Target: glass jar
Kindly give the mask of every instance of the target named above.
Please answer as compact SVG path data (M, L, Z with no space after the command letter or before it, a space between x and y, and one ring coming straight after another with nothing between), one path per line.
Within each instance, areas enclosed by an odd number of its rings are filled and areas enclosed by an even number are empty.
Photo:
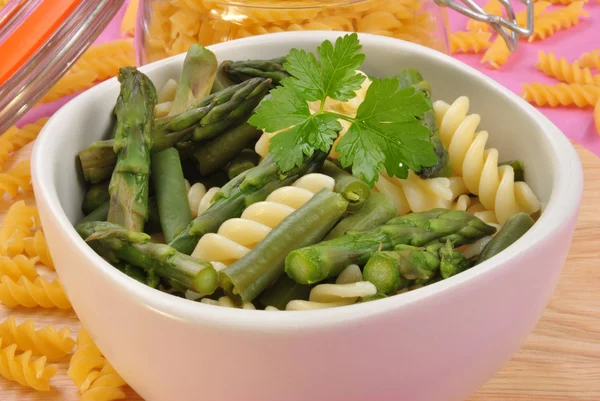
M141 0L138 27L140 51L138 55L138 63L143 64L185 52L194 42L205 46L240 38L275 32L305 30L331 30L369 33L401 39L427 46L448 53L448 22L445 8L439 7L431 0L233 0L229 1L207 0Z

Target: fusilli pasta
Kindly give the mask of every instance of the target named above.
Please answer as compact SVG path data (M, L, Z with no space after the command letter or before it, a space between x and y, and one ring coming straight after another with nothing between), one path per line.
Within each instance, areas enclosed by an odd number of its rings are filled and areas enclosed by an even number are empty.
M558 59L553 53L545 54L542 50L538 54L538 62L535 66L547 75L558 79L564 82L568 83L586 85L600 85L600 74L592 75L591 70L587 68L580 68L580 67L577 61L570 65L564 57Z
M201 183L196 183L192 185L188 191L188 201L190 205L191 211L194 218L203 213L209 208L212 203L214 196L220 189L219 187L213 187L207 191L205 186Z
M136 21L138 5L139 5L139 0L130 0L125 13L122 20L121 25L121 36L133 36L135 32Z
M467 53L471 52L478 53L487 48L491 45L490 41L491 33L487 32L462 32L458 31L451 34L450 39L450 47L452 53Z
M30 236L31 234L31 230L40 226L39 214L36 207L26 205L24 201L21 200L10 206L0 227L0 255L5 255L10 254L10 248L12 244L11 237L16 235L21 237ZM16 252L20 254L23 250Z
M600 99L598 99L594 108L594 121L596 130L599 135L600 133Z
M583 9L584 1L575 1L567 7L554 10L542 15L535 20L534 31L527 41L531 42L537 39L542 40L556 33L557 31L567 29L579 23L581 17L589 17L589 13Z
M489 32L491 28L489 24L485 22L479 21L473 19L469 19L467 26L467 30L474 32ZM502 15L503 7L501 3L497 0L488 0L488 2L483 6L483 10L488 14L495 15Z
M24 192L28 192L32 190L30 167L30 160L23 160L10 170L2 173L0 173L0 196L8 195L12 198L16 197L20 189Z
M16 355L17 344L5 346L1 337L0 339L0 375L8 380L14 381L24 386L32 388L39 391L49 391L49 381L54 377L58 370L58 365L46 365L47 358L44 356L40 357L34 361L30 360L33 352L29 351Z
M537 83L525 83L523 87L522 97L526 100L539 106L549 106L551 107L575 105L581 108L595 105L600 95L600 87L589 85L567 84L562 83L554 85L549 85Z
M68 72L40 99L39 103L46 103L54 101L66 96L79 92L92 87L98 78L98 74L96 72L89 70L81 70L76 72Z
M469 107L469 99L463 96L458 98L451 106L442 101L434 101L434 108L439 125L440 138L448 150L452 169L457 174L463 177L464 183L469 192L477 196L486 209L494 211L497 221L502 225L513 215L522 211L531 214L540 210L541 206L539 201L525 182L514 182L514 169L510 166L498 166L498 151L494 149L484 149L489 135L486 131L475 132L480 122L480 116L476 114L467 115Z
M47 357L49 361L59 360L70 354L75 345L75 341L70 337L70 330L66 327L58 331L52 326L47 326L37 331L36 332L33 320L27 320L17 325L14 316L9 316L4 322L0 323L0 337L6 346L16 344L18 349L22 351L31 351L33 354Z
M38 259L36 258L29 259L23 255L18 255L13 258L11 258L4 256L0 257L0 276L7 276L14 280L17 280L21 277L25 277L32 280L39 276L38 272L35 268Z
M24 248L26 253L31 257L39 257L40 261L45 265L51 268L55 268L43 233L41 230L37 230L32 237L28 237L24 239Z
M123 67L135 65L135 53L132 39L120 39L93 46L89 48L73 66L69 73L72 74L91 72L96 74L95 80L101 81L118 75L119 69Z
M254 203L244 210L240 218L235 218L228 220L221 225L217 233L208 233L201 238L191 256L202 259L224 263L226 265L233 263L248 253L276 226L286 217L311 199L314 194L324 188L334 189L335 181L331 177L321 174L314 173L305 175L289 186L277 189L268 196L265 201Z
M2 171L4 165L8 159L10 154L20 149L31 142L37 137L43 126L47 122L48 118L42 118L33 123L23 126L22 128L12 127L0 136L0 171Z
M593 51L584 53L579 57L578 61L581 67L586 68L595 68L600 70L600 50L595 50Z
M23 306L30 308L36 307L70 309L71 305L58 279L50 282L41 277L37 277L32 281L26 277L22 276L16 282L6 275L0 277L0 302L9 307Z

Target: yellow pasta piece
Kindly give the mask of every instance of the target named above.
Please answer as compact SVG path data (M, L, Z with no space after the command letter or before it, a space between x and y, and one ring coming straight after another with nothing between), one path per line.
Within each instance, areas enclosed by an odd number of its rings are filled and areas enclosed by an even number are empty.
M578 1L571 4L567 7L551 11L539 17L535 21L533 34L529 37L528 41L531 42L537 39L542 40L553 35L558 31L567 29L579 23L582 17L589 17L589 13L583 9L584 1Z
M22 252L22 249L10 251L13 244L14 238L23 238L31 235L31 230L41 226L38 212L36 207L26 205L25 201L21 200L10 206L0 227L0 255L14 255Z
M68 95L71 95L89 88L93 86L95 82L98 78L98 74L96 72L88 70L83 70L76 72L67 72L41 99L38 103L46 103L54 101Z
M600 134L600 100L599 98L596 102L596 104L594 110L594 121L597 133Z
M0 174L0 196L4 196L6 194L12 198L16 197L20 189L24 192L28 192L32 190L30 167L30 160L25 160L18 163L15 167L10 170Z
M595 68L600 70L600 50L596 50L584 53L580 57L577 61L578 61L581 67L588 68Z
M581 108L595 105L600 95L600 87L588 85L568 84L547 85L538 83L528 83L523 85L523 90L522 97L526 100L539 106L549 106L551 107L575 105Z
M600 74L593 76L589 68L580 68L577 61L570 65L564 57L559 59L553 53L545 54L542 50L538 54L538 61L536 67L550 77L556 78L566 83L569 83L585 85L600 85Z
M119 69L128 66L135 66L135 53L132 39L121 39L93 46L90 47L74 65L69 73L72 74L90 74L91 73L96 74L94 80L102 81L118 75Z
M34 235L35 236L24 238L24 249L27 254L31 257L39 257L40 261L45 265L51 268L55 268L43 233L41 230L37 230Z
M0 257L0 276L7 276L14 280L17 280L21 277L25 277L32 280L39 276L39 274L35 268L38 259L36 258L29 259L23 255L18 255L13 258L11 258L4 256Z
M44 124L47 122L48 118L46 117L40 119L33 123L26 125L21 128L14 126L8 129L5 133L0 136L0 171L2 171L4 165L8 159L10 154L20 149L31 142L36 139Z
M121 24L121 36L133 36L135 32L136 23L137 17L137 12L139 4L139 0L129 0L129 3L127 7L123 18Z
M70 336L70 332L69 328L65 327L59 330L52 326L48 326L36 331L33 320L27 320L17 325L14 316L9 316L4 322L0 323L0 338L6 346L16 344L18 350L25 351L30 351L35 355L45 356L50 361L60 360L72 352L76 342Z
M467 53L471 52L478 53L487 48L491 45L490 41L491 33L487 32L459 32L451 33L450 40L451 53Z
M489 0L483 7L483 9L487 14L494 15L502 15L504 6L497 0ZM474 32L488 32L491 30L491 26L488 23L471 19L468 20L467 26L467 30Z
M31 359L32 351L27 351L21 354L16 354L17 344L4 346L2 337L0 340L0 375L8 380L16 382L24 386L32 388L39 391L49 391L49 380L58 372L58 365L46 365L47 358L43 356L33 361Z
M50 282L43 278L39 277L32 281L23 276L16 281L12 280L9 276L0 276L0 302L9 307L23 306L30 308L36 307L70 309L71 305L58 279Z

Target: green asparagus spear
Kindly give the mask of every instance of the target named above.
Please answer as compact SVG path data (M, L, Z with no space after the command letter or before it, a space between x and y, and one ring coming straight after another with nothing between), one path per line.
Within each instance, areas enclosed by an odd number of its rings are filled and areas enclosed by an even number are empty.
M108 182L103 182L105 183L95 184L90 186L87 191L85 195L84 200L82 204L82 211L86 214L92 213L96 209L110 199L108 188Z
M434 145L435 151L438 157L438 162L436 165L422 168L417 174L421 178L427 178L445 176L450 176L451 172L451 168L449 164L449 157L448 153L440 139L432 104L430 99L431 95L431 89L430 85L416 69L402 69L396 76L400 82L399 89L404 89L412 86L416 90L426 94L431 105L430 110L425 113L423 120L423 125L427 126L433 134L429 139Z
M238 126L230 129L225 133L203 144L199 145L199 149L192 154L202 175L209 175L219 170L225 166L253 141L259 138L262 132L246 122Z
M325 238L325 240L329 240L340 237L351 231L364 231L373 229L388 222L388 221L397 216L397 207L389 197L381 193L372 193L364 206L361 210L345 217L331 230Z
M150 79L133 67L128 67L120 69L119 78L121 85L121 90L115 110L118 123L114 146L114 151L117 155L117 163L109 185L110 201L108 221L119 224L132 231L142 231L148 216L148 199L150 168L150 150L153 144L152 137L152 126L157 98L156 90Z
M215 201L205 212L190 223L184 232L169 243L172 247L183 253L190 254L202 236L207 233L216 232L222 223L228 219L241 216L243 210L252 204L264 200L274 190L290 184L302 175L320 168L326 156L325 152L315 152L311 157L305 159L301 166L295 168L286 173L282 173L274 160L270 157L265 158L257 167L246 171L227 183L215 196Z
M477 264L484 262L504 250L515 242L525 234L535 223L532 217L527 214L528 213L521 212L509 218L505 224L491 241L484 247L477 260Z
M371 193L369 186L362 180L352 175L340 168L330 161L326 161L323 166L322 173L334 178L335 182L335 191L343 195L349 203L348 211L351 213L358 211L364 206Z
M302 284L312 284L336 276L347 266L351 264L364 265L377 251L388 251L401 244L416 246L423 246L434 241L446 242L449 238L457 246L474 241L484 236L495 232L495 228L488 225L468 212L447 211L434 214L426 212L427 220L419 217L405 220L414 224L390 224L399 218L393 219L387 224L368 231L358 232L350 232L343 236L291 252L286 259L286 273L296 281Z
M244 302L250 302L284 273L285 259L290 251L313 244L321 240L347 209L348 203L341 195L324 188L313 196L308 202L288 216L267 235L252 251L232 265L220 272L219 277L222 288L231 296Z
M231 161L227 167L227 171L229 179L232 179L243 172L257 166L261 157L251 149L243 149L237 157Z
M93 211L84 217L80 222L81 223L95 221L106 221L110 204L110 201L107 201L98 207Z
M175 116L171 116L155 119L152 137L154 141L152 152L157 152L173 146L179 147L194 140L195 128L199 125L204 128L206 132L200 131L199 135L203 138L206 133L215 136L226 131L233 125L239 125L245 121L267 92L270 82L261 78L255 78L208 96L201 100L188 110ZM117 160L114 150L114 140L97 141L80 152L78 156L85 180L91 183L98 183L110 178Z
M358 302L360 303L373 301L381 299L387 298L387 295L382 293L379 293L378 291L378 293L361 298Z
M112 264L128 263L148 271L152 271L157 275L177 284L178 288L182 288L206 295L210 294L218 288L218 279L216 271L211 263L180 253L167 245L149 242L150 237L146 234L128 230L118 225L106 222L87 222L79 224L76 228L79 234L95 251Z
M498 166L509 165L513 167L514 173L514 181L516 182L520 181L524 181L524 165L522 161L516 160L512 160L514 161L508 161L499 163Z
M455 250L450 240L447 243L441 247L439 252L440 258L440 274L443 279L445 279L462 272L468 269L472 266L472 262L465 257L461 252Z
M156 195L162 230L166 242L170 242L173 238L183 231L191 221L192 217L187 195L187 190L178 151L174 148L170 148L152 155L152 174Z
M280 310L285 310L287 304L293 300L309 300L310 286L297 283L286 275L282 275L276 283L271 287L264 291L258 299L258 301L263 307L272 306Z
M212 87L211 93L215 93L220 91L228 87L235 85L235 83L231 80L227 74L223 69L221 65L218 71L213 84L213 89Z
M221 68L235 81L241 82L254 77L270 78L274 85L279 85L282 79L289 77L290 75L283 66L286 57L284 57L267 60L252 60L232 62L233 61L223 61Z
M125 264L119 264L115 265L116 268L135 280L147 285L151 287L156 289L160 283L160 278L155 274L153 270L147 271L127 263Z
M169 115L176 115L187 110L189 106L210 94L217 72L218 66L218 62L214 54L209 50L198 44L193 44L189 49L185 58L180 79Z
M150 197L148 202L149 216L147 224L145 226L145 232L148 234L152 234L157 233L161 231L160 220L158 212L158 208L156 200L156 197ZM96 209L81 220L80 223L96 221L106 221L110 204L110 201L106 201L105 203L101 205Z

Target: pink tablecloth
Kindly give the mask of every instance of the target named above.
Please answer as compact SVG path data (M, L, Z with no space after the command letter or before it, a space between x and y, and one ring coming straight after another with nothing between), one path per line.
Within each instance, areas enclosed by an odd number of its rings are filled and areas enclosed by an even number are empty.
M481 55L455 55L459 60L482 71L516 93L521 93L521 83L536 81L547 83L557 82L548 78L542 73L536 70L535 66L538 51L553 52L558 56L564 56L571 62L583 52L600 48L600 4L595 0L591 0L585 7L591 16L574 28L558 33L554 36L542 42L531 43L521 42L518 52L512 55L507 64L498 70L492 69L480 63ZM571 139L600 156L600 137L594 128L591 108L582 110L574 108L540 108L543 113L552 121ZM34 121L38 118L50 115L76 95L73 95L52 103L41 106L31 111L20 121L19 125ZM120 37L120 22L126 9L123 8L104 32L98 39L97 44ZM466 17L449 10L451 30L465 30Z

